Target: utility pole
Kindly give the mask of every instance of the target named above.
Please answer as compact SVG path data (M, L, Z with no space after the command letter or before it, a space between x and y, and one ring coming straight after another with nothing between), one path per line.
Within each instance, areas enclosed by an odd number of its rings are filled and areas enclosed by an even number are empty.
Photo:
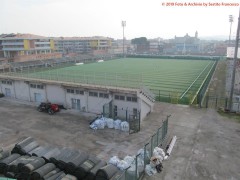
M236 37L235 47L234 56L233 69L231 83L230 97L229 102L229 107L230 111L233 111L233 108L232 110L233 106L232 107L233 100L233 96L235 81L236 64L237 60L238 48L239 41L240 25L240 8L239 10L238 24L237 28Z
M230 28L229 39L229 45L230 47L231 39L231 32L233 19L233 15L229 15Z
M125 56L125 52L124 51L125 45L125 41L124 38L125 40L124 33L124 28L126 25L126 21L122 21L123 33L123 59Z

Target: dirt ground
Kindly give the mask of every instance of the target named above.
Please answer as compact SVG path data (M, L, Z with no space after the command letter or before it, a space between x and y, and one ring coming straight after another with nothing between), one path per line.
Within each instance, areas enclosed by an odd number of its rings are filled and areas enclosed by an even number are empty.
M169 137L176 135L178 139L168 160L163 163L164 168L162 173L150 177L146 176L143 178L152 180L157 179L174 180L208 179L219 180L238 180L240 176L240 123L225 117L219 115L215 110L209 109L197 109L192 107L162 103L156 103L153 111L141 124L141 132L129 135L126 133L111 129L100 130L94 131L89 128L89 123L92 117L67 110L52 116L45 113L39 113L31 103L19 103L13 100L2 98L0 100L0 146L7 147L11 147L15 142L24 137L29 136L36 138L38 142L44 145L49 144L62 147L65 146L83 150L96 155L102 159L107 160L114 155L121 157L128 155L134 155L146 143L161 124L167 115L171 114L169 121Z
M108 161L110 157L116 155L123 158L127 155L135 155L139 149L143 147L149 140L153 133L161 126L162 120L166 117L159 117L163 115L157 113L153 113L153 121L149 124L143 123L142 126L143 130L139 133L130 135L126 132L112 129L96 130L95 131L89 128L89 122L95 117L88 114L83 115L78 112L75 112L71 110L62 110L61 112L54 115L49 115L43 112L38 112L34 104L16 101L11 99L1 98L0 101L0 146L6 147L10 147L24 137L31 136L35 138L40 143L44 145L50 145L62 147L69 147L79 149L93 154L104 160ZM152 116L149 116L149 121Z
M226 85L227 61L218 61L218 63L215 71L212 77L212 80L209 85L207 92L207 94L211 96L226 97L226 89L225 87Z

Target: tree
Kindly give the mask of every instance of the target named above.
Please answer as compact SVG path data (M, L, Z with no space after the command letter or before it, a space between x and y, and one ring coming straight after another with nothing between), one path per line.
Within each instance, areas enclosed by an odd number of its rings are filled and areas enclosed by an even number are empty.
M143 44L148 44L147 38L145 37L141 37L139 38L135 38L131 40L131 43L134 44L138 45Z

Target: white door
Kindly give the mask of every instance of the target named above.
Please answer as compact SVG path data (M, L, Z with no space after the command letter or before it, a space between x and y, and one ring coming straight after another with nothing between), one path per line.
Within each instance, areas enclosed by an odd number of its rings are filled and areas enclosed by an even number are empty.
M11 97L11 90L9 88L5 88L5 96L7 97Z
M71 101L72 99L72 109L79 110L80 110L80 99L76 99L72 98Z
M39 93L34 93L34 98L35 102L40 102L38 103L42 102L42 95Z

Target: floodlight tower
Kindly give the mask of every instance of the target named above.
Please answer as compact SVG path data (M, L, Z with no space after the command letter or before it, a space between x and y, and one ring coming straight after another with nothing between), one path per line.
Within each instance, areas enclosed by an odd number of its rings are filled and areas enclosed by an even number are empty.
M124 28L126 25L126 21L122 21L122 24L121 22L123 29L123 59L125 56L125 52L124 51L125 45L125 41L124 38L125 40L124 33Z
M233 15L229 15L230 28L229 39L229 45L230 47L231 39L231 32L233 20Z

